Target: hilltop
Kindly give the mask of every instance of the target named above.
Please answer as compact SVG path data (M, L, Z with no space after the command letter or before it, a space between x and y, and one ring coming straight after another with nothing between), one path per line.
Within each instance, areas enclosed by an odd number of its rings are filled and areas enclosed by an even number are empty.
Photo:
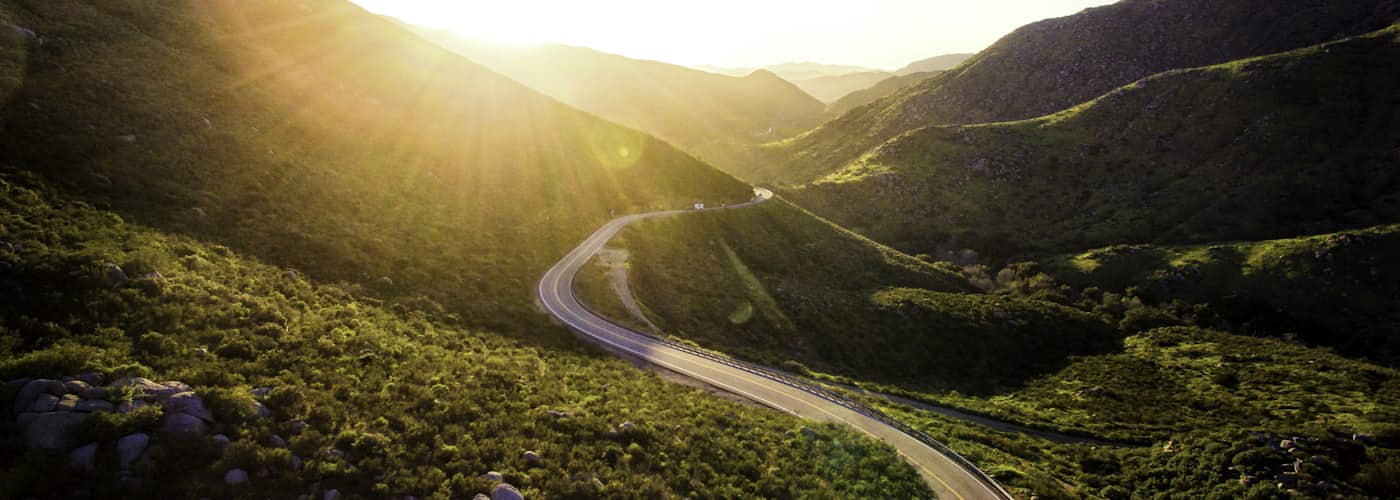
M783 139L812 128L826 120L824 104L812 98L801 89L763 69L740 77L720 75L660 62L633 59L584 48L553 44L513 45L470 39L449 32L414 28L418 33L491 69L575 107L659 137L723 169L738 164L748 148L756 144Z
M832 103L853 92L867 88L891 76L889 72L877 71L870 71L837 75L826 75L803 79L799 78L790 78L789 80L810 95L824 103Z
M833 115L840 116L854 109L876 101L882 98L919 83L940 73L936 72L922 72L888 77L866 88L849 93L828 105L828 112Z
M861 233L906 251L933 254L969 247L996 261L1021 253L1062 252L1121 243L1176 243L1273 238L1379 224L1400 218L1400 189L1395 172L1400 162L1400 108L1395 105L1400 87L1399 26L1368 35L1282 54L1193 69L1171 71L1131 84L1083 105L1035 120L981 125L928 127L899 136L850 166L790 194L799 203Z
M919 73L924 73L951 70L976 55L969 53L959 53L957 54L947 54L932 57L913 62L895 71L893 75L900 76L904 76Z
M547 267L612 214L748 199L752 189L660 140L566 106L343 1L154 3L133 0L0 2L1 165L0 281L0 374L7 411L0 424L5 464L0 496L266 497L305 491L321 496L473 496L506 479L532 497L725 496L926 496L917 473L888 449L846 430L820 426L800 434L801 422L671 385L579 342L534 309L532 286ZM93 381L140 375L191 389L221 439L171 431L160 408L86 418L68 437L96 444L92 471L55 484L53 473L70 470L70 450L25 448L37 422L73 423L10 405L34 380L91 374ZM88 404L122 403L134 394L84 393ZM150 439L127 461L129 436Z
M886 141L913 130L931 125L966 124L1027 119L1049 114L1086 102L1121 86L1167 70L1218 64L1233 60L1291 50L1383 28L1400 17L1400 2L1393 0L1252 0L1233 2L1202 0L1128 0L1065 17L1040 21L1015 30L956 69L854 110L797 138L770 146L767 158L735 173L755 181L803 185L854 161Z

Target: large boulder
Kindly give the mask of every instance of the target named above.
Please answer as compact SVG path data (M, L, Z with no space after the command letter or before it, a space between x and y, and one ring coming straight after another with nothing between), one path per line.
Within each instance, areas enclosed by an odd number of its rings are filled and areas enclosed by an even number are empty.
M68 457L70 466L79 471L86 473L90 473L96 470L97 443L91 443L78 448L69 453Z
M512 485L505 483L500 483L492 491L490 498L493 500L524 500L523 495Z
M192 435L206 433L208 429L208 424L203 420L195 416L186 413L176 412L166 412L163 416L161 422L162 430L168 433Z
M108 264L104 273L104 283L109 287L118 287L128 282L128 276L121 268L121 267L115 264Z
M74 411L85 412L100 412L109 413L114 411L113 405L108 401L97 399L81 399L78 403Z
M195 417L207 423L214 423L214 418L212 414L203 403L202 399L192 392L187 391L178 393L169 396L165 403L165 414L180 413Z
M123 388L132 387L141 393L142 397L160 397L172 395L182 391L163 385L142 377L126 377L116 381L112 385L116 388Z
M135 433L123 437L119 439L117 444L119 463L123 470L127 468L144 453L148 446L150 441L149 435L142 433Z
M538 453L534 451L527 451L522 454L522 458L526 463L536 464L540 462L540 457Z
M26 411L39 413L55 411L60 400L60 398L51 394L39 394Z
M81 399L75 394L65 394L60 399L54 408L58 411L75 411Z
M242 469L230 469L224 476L224 482L230 486L238 486L248 482L248 475L246 471Z
M484 479L494 482L503 482L503 477L502 473L495 471L489 471L481 477Z
M27 424L25 428L25 439L28 447L34 449L59 450L66 450L75 446L78 433L88 414L82 413L61 412L37 413Z
M27 411L33 404L36 398L42 394L48 394L56 396L61 396L67 392L67 389L62 382L46 379L36 379L28 382L23 385L16 397L14 409L16 413Z

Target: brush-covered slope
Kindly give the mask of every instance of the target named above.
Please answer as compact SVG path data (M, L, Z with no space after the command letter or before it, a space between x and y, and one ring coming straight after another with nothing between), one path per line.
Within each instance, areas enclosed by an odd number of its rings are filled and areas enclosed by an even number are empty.
M294 267L318 279L353 281L389 297L429 296L478 325L508 326L536 322L530 286L548 266L615 210L619 212L682 206L697 200L748 199L750 188L656 139L579 112L417 37L344 1L174 3L58 1L4 1L6 22L34 31L44 42L6 38L6 51L23 55L4 69L8 89L0 115L0 161L39 173L67 191L148 225L208 238L278 265Z
M805 92L824 103L830 104L851 93L871 86L891 76L889 72L877 71L862 72L839 75L824 75L811 78L790 80Z
M1027 119L1063 110L1097 97L1116 88L1166 70L1202 66L1290 50L1381 29L1400 18L1400 2L1393 0L1250 0L1222 2L1213 0L1125 0L1113 5L1086 10L1076 15L1033 23L1016 30L956 69L844 115L797 139L771 146L772 160L737 173L756 180L798 184L811 181L849 163L889 139L923 126L979 123Z
M839 116L854 109L876 101L882 98L919 83L940 73L938 70L934 72L920 72L888 77L866 88L849 93L829 105L828 110L830 114Z
M1400 219L1400 29L1400 25L1365 36L1277 55L1161 74L1122 88L1076 108L1035 120L985 125L929 127L903 135L846 168L792 194L807 207L861 233L912 253L931 253L952 248L972 248L996 259L1023 252L1065 251L1132 242L1174 243L1273 238L1386 223Z
M797 371L811 370L907 386L984 392L1054 370L1070 355L1108 350L1117 337L1113 328L1091 316L1049 303L971 294L975 289L950 267L931 265L847 232L781 200L760 208L647 221L625 230L616 244L633 253L629 276L637 299L662 331L720 351ZM599 303L610 300L602 287L594 287L586 298Z
M767 71L756 71L742 77L720 75L655 61L638 60L585 48L550 44L530 45L509 45L465 38L448 32L420 30L423 35L492 69L573 106L657 136L725 169L751 145L790 137L817 125L826 119L824 105L790 83Z
M894 72L895 76L901 76L919 73L936 72L949 70L957 67L977 54L967 53L960 53L958 54L947 54L932 57L913 62Z
M61 194L33 175L0 169L0 380L98 373L108 381L128 374L190 384L216 418L209 433L222 433L232 441L223 446L206 435L165 434L159 406L128 413L91 413L73 433L76 444L97 443L93 472L73 470L65 450L28 450L12 409L21 384L0 384L0 498L284 498L336 489L346 498L470 498L497 486L481 475L496 470L529 498L758 497L784 498L814 496L904 498L929 495L917 473L891 450L845 428L822 426L798 435L804 423L777 413L726 401L636 370L628 362L580 348L542 348L464 326L439 308L408 308L358 296L346 284L325 284L198 239L146 227ZM120 467L117 438L139 432L151 438L129 467ZM233 469L248 470L249 482L226 486L224 474ZM251 389L272 388L261 400L271 415L259 416ZM115 404L133 396L129 391L105 395ZM113 279L109 265L119 265L128 279ZM520 458L527 449L541 456L536 464Z

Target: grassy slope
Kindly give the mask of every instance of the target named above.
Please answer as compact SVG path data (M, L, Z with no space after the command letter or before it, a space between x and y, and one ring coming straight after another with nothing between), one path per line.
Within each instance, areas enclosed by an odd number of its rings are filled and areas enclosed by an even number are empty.
M272 263L297 268L320 279L356 281L385 296L429 295L473 323L516 333L520 322L533 322L532 283L550 264L614 211L634 211L750 196L746 186L655 139L578 112L418 38L392 24L341 1L271 2L251 6L225 1L199 6L65 1L5 2L6 15L46 37L43 46L22 46L25 64L6 69L22 86L6 95L1 118L0 161L39 172L67 191L152 226L206 237ZM395 285L375 290L380 276L390 277Z
M828 106L829 113L839 116L856 108L873 102L939 74L941 70L931 72L920 72L888 77L864 89L855 91L845 95Z
M464 38L447 32L424 30L425 36L486 66L578 108L655 135L724 169L738 163L753 145L789 137L816 126L827 118L824 104L805 93L802 89L763 70L741 77L720 75L654 61L638 60L578 47L547 44L525 46L505 45Z
M1048 428L1109 438L1160 442L1151 449L1096 449L1086 445L1055 445L1025 437L1002 435L950 422L920 411L881 404L970 455L1015 487L1041 496L1084 495L1114 487L1141 495L1250 489L1229 466L1270 460L1246 430L1263 430L1331 439L1332 433L1376 433L1394 440L1400 432L1392 423L1400 412L1400 372L1312 347L1188 326L1155 328L1153 324L1191 324L1144 303L1152 300L1104 289L1078 290L1049 278L1008 274L996 294L979 294L944 278L926 284L902 262L916 262L829 226L781 201L763 208L652 221L627 230L617 243L633 251L631 273L635 291L656 323L671 334L718 350L799 371L809 368L825 376ZM1376 476L1394 468L1394 441L1346 458L1344 467L1311 477L1350 484L1376 495L1388 490ZM1364 254L1335 251L1336 266L1348 269L1387 249L1370 239ZM590 304L607 305L609 291L595 285L579 290ZM1189 443L1184 451L1161 452L1162 441L1175 437ZM1272 284L1277 288L1305 288L1311 278L1289 274L1294 281ZM1384 294L1384 286L1367 291L1375 297ZM1096 303L1069 301L1065 293Z
M1282 54L1209 67L1168 72L1118 90L1079 107L1035 120L984 125L925 128L899 137L854 164L792 195L805 206L871 237L913 253L968 247L997 258L1024 252L1060 252L1127 242L1187 242L1269 238L1379 224L1400 218L1400 91L1400 27L1370 35Z
M1223 63L1232 60L1290 50L1380 29L1400 18L1400 2L1393 0L1257 0L1222 2L1210 0L1128 0L1065 17L1037 22L1016 30L956 69L864 107L858 108L802 136L770 147L772 158L737 173L762 182L803 184L843 167L888 140L912 130L931 125L980 123L1033 118L1069 108L1139 79L1171 69Z
M219 246L125 222L120 216L61 196L31 176L9 173L0 180L0 239L20 247L20 253L0 252L0 379L82 373L134 374L190 382L219 411L234 447L221 455L209 440L182 441L155 433L152 463L135 468L134 483L108 468L80 481L54 482L42 479L63 468L63 458L26 451L11 418L0 419L0 497L52 497L116 491L135 497L233 496L220 481L226 469L272 467L272 477L255 479L239 497L285 496L312 486L359 496L470 496L493 487L477 476L495 469L530 496L560 497L747 496L909 497L927 494L917 474L892 451L843 428L820 426L815 440L792 434L802 423L768 411L731 403L639 373L625 362L587 349L544 349L462 326L439 307L406 308L351 295L342 284L319 284ZM239 395L257 386L272 386L274 420L238 416ZM154 271L162 275L111 288L102 282L107 263L119 263L133 278ZM155 421L117 420L88 432L110 437L154 427ZM292 452L307 460L303 470L293 471L289 451L259 444L277 432L290 438ZM279 421L305 419L308 429L291 435ZM607 430L627 420L636 423L635 430L608 438ZM541 466L527 466L518 456L534 449L544 458ZM332 446L349 453L343 461L324 454ZM567 411L572 416L555 420L547 410ZM103 440L104 463L114 446ZM212 354L199 356L194 348L207 347ZM9 404L11 386L0 397Z

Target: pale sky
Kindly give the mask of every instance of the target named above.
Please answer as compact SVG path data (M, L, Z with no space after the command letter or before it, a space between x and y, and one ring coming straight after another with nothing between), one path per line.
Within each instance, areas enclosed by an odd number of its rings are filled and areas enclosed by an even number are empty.
M606 52L685 65L711 64L728 67L755 67L784 62L805 61L854 65L894 70L916 60L947 53L976 52L1018 27L1037 20L1068 15L1088 7L1114 3L1110 0L859 0L836 2L829 0L715 0L699 1L641 0L352 0L369 10L395 17L410 23L449 29L468 36L516 42L550 42L587 47Z

